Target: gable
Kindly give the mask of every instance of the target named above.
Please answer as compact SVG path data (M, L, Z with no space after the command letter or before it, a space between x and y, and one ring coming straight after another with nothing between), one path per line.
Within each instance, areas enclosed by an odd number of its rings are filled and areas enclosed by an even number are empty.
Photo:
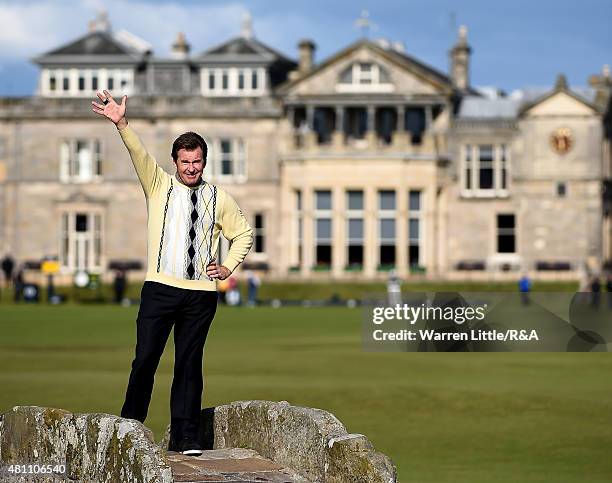
M65 55L129 55L130 53L126 48L116 41L110 36L102 32L96 32L87 35L73 42L45 54L46 56Z
M419 66L412 67L408 61L401 63L391 55L387 55L379 48L373 48L371 44L363 43L322 64L310 73L287 86L286 93L293 95L329 95L343 93L394 93L406 95L435 95L447 92L447 86L433 75L429 76L427 72L419 70ZM356 66L367 64L372 66L376 82L369 84L360 84L354 76L364 69Z
M531 106L525 111L526 117L555 116L577 116L592 115L596 113L595 109L588 103L573 95L564 90L554 93Z

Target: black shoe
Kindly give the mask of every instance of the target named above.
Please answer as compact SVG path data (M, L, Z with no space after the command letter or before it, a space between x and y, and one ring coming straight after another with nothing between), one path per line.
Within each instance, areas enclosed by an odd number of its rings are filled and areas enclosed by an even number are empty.
M185 455L194 456L200 456L203 452L202 448L198 442L193 438L186 436L181 441L179 447L179 452Z

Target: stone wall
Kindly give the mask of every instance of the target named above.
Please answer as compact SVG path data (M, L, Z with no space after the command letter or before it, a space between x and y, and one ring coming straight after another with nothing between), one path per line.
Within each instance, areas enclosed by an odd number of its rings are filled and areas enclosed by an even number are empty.
M65 465L64 477L68 480L107 482L144 482L169 483L173 481L172 474L165 452L154 443L152 432L137 421L106 414L73 414L65 410L32 406L17 406L0 416L0 466L5 472L10 464L29 465ZM52 477L39 474L25 474L19 479L10 479L19 482L47 482L58 481ZM0 475L0 482L9 475Z
M237 401L226 405L204 409L201 414L199 440L207 450L236 447L253 449L263 456L291 468L308 481L331 483L394 483L396 479L396 470L390 458L374 450L373 445L364 435L348 433L342 423L332 414L324 410L292 406L288 402L256 401ZM161 444L165 449L168 444L169 428Z

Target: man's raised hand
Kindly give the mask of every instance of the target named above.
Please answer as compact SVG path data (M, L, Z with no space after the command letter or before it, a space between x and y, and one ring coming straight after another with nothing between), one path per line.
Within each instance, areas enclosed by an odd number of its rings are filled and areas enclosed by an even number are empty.
M125 117L126 110L127 96L123 96L120 104L118 104L107 90L103 90L103 93L97 92L96 95L102 103L98 103L92 100L92 111L111 120L119 128L127 126L127 121ZM104 103L105 99L109 101L105 105Z

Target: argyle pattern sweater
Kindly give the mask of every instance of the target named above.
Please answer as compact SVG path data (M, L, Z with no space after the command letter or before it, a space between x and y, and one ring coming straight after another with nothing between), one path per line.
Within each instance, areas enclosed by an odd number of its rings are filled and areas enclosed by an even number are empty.
M118 130L124 143L128 150L144 192L147 203L148 219L148 240L146 280L154 281L179 288L216 291L216 280L208 277L205 269L217 252L220 233L231 243L228 253L221 263L232 272L243 261L253 244L253 231L234 199L224 190L203 180L197 187L188 187L177 178L165 172L148 152L134 131L128 126Z

